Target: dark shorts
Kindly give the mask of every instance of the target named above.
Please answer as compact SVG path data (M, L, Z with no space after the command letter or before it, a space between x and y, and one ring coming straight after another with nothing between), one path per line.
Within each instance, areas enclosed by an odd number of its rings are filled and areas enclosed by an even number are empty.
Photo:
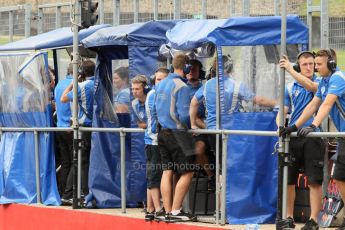
M172 130L162 129L158 134L158 144L161 157L162 165L162 171L168 170L172 170L178 173L182 173L194 171L196 168L194 161L195 157L194 152L194 141L193 136L185 132L173 132Z
M303 170L308 179L308 184L316 184L321 185L323 180L323 170L325 149L325 145L324 141L320 138L291 138L289 145L289 151L292 155L292 166L289 166L288 171L288 184L292 185L296 184L298 178L298 174Z
M147 183L147 187L148 189L155 188L159 188L160 186L161 178L162 176L161 159L159 151L158 145L146 145L145 147L146 157L147 155L146 169Z
M335 180L345 181L345 140L341 138L340 138L336 141L338 141L337 150L337 158L334 164L334 167L331 174L332 174L332 178L337 179Z

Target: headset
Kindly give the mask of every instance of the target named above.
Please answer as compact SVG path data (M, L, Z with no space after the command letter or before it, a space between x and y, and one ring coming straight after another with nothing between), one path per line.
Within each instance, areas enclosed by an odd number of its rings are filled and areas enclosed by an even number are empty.
M184 65L183 72L185 75L190 73L192 66L191 64L187 63ZM170 72L173 73L174 72L174 68L171 64L170 66Z
M329 49L325 49L327 53L328 57L327 64L327 66L330 72L331 71L332 73L336 72L336 69L337 65L335 59L333 58L332 51L328 48Z
M314 59L315 57L315 53L313 52L307 51L304 51L300 52L297 56L297 60L295 64L294 63L293 68L296 72L300 73L301 71L299 60L302 55L305 54L310 54ZM315 68L315 64L314 66L314 72L318 72L317 71Z

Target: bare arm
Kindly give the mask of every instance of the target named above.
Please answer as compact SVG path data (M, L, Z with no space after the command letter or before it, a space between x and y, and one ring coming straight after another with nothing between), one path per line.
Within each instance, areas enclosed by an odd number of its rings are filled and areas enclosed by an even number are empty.
M73 83L71 83L64 91L60 99L62 103L66 103L70 101L70 100L67 95L73 88Z
M321 99L315 96L314 97L310 103L306 106L303 112L299 118L296 122L295 124L297 127L298 128L302 127L304 123L308 121L318 109L321 104Z
M253 101L255 105L256 104L262 106L269 107L273 107L277 105L277 101L276 99L272 99L261 96L255 96Z
M197 115L199 103L195 96L193 96L192 100L191 100L189 112L190 116L191 126L192 129L197 129L199 128L197 124Z
M314 119L313 123L316 127L320 126L320 125L325 118L327 117L333 106L338 97L336 95L332 94L328 94L325 99L323 103L322 103L318 112L315 118Z
M283 58L279 61L280 67L285 68L286 71L289 72L292 77L300 84L306 89L311 92L316 92L318 88L318 83L314 82L310 79L309 78L304 76L300 73L296 72L293 68L291 64L286 56L283 57L285 58Z
M125 104L117 104L115 110L116 113L129 113L129 109L127 105Z
M196 119L196 126L200 128L201 129L206 129L206 125L203 119L202 119L198 117Z
M287 115L289 108L286 106L284 106L284 122L285 120L285 119ZM280 113L278 111L276 118L276 122L278 128L279 126L279 119Z

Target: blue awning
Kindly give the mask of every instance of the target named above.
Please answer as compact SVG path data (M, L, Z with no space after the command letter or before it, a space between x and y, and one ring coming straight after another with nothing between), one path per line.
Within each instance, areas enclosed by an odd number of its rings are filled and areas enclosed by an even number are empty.
M11 51L28 50L32 50L51 49L64 47L73 45L73 33L70 27L61 28L48 32L44 33L24 39L19 41L13 42L0 46L0 51ZM94 33L101 28L109 27L112 25L104 24L102 25L98 25L90 27L90 28L79 31L79 41L85 38Z
M172 28L178 21L166 21L164 20L160 21L151 21L143 23L136 23L127 25L123 25L106 28L100 30L80 42L87 48L93 47L106 46L126 46L130 45L137 46L159 46L167 41L165 35L167 30Z
M200 46L205 43L210 42L220 46L242 46L265 45L276 45L281 43L281 16L266 16L264 17L235 17L227 19L215 20L194 20L179 22L171 30L167 31L167 37L172 47L177 49L186 50L192 49ZM296 16L287 16L287 44L308 44L308 29L302 21Z

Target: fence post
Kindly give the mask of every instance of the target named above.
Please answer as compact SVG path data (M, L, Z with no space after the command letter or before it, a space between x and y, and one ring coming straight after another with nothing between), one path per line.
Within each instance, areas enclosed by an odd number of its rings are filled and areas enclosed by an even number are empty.
M277 16L280 14L279 9L279 2L281 1L277 0L274 0L274 15Z
M99 0L99 24L104 24L105 13L104 12L104 0Z
M181 17L181 0L174 0L173 2L174 6L173 5L174 14L174 18L172 19L180 19Z
M121 130L120 133L120 142L121 160L121 201L122 213L126 213L126 161L125 154L126 156L125 149L125 141L126 133Z
M250 13L250 9L249 4L250 6L249 0L243 0L242 5L243 3L242 8L242 15L245 16L249 16Z
M61 28L62 24L61 15L61 6L56 6L56 29Z
M31 5L29 4L25 4L25 37L30 37L31 23Z
M14 29L14 11L9 11L9 39L11 43L13 41Z
M40 182L40 169L39 150L39 144L38 135L38 131L35 130L34 133L34 137L35 161L35 165L36 183L37 201L37 203L41 204L42 203L41 199Z
M153 11L154 10L153 14L154 12L154 20L158 20L158 0L153 0L154 7Z
M224 225L226 224L226 215L225 217L226 211L226 205L224 205L226 200L226 190L227 172L227 149L228 139L228 135L223 133L222 136L222 170L222 178L221 195L221 199L222 203L221 208L221 224Z
M43 8L38 8L38 26L37 30L38 34L44 33L43 32Z
M329 46L329 41L328 43L329 35L329 26L328 9L328 0L321 0L321 18L320 16L321 22L321 48L328 48Z
M113 0L113 25L115 26L120 25L120 0Z
M134 23L137 23L138 22L139 14L139 0L133 0L133 4L134 8L133 10L134 14Z
M202 0L202 19L207 19L207 0Z

